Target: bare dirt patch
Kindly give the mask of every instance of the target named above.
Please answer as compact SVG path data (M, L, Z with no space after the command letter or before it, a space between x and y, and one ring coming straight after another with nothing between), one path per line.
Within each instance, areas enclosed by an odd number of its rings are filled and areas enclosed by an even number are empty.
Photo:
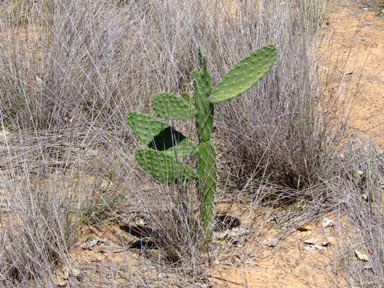
M373 3L375 1L329 1L326 13L329 25L326 29L333 33L333 41L331 49L331 62L343 59L347 61L345 66L339 66L334 72L334 81L339 81L340 77L350 78L349 85L356 85L359 89L359 97L355 100L353 108L350 115L350 125L357 130L358 136L372 137L381 148L384 149L384 68L384 17ZM354 89L349 89L348 94L354 93Z

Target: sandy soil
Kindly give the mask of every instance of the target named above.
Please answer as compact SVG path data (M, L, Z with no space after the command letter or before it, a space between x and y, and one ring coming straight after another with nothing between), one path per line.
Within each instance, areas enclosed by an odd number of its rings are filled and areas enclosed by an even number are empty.
M329 1L327 10L327 17L329 24L326 30L333 33L332 54L331 60L333 63L342 59L346 61L345 65L336 66L334 81L338 81L343 77L351 88L346 92L349 97L358 89L357 96L354 100L354 105L350 117L350 125L355 128L358 134L372 138L384 151L384 40L384 17L374 5L374 1L370 0L356 1L346 1Z

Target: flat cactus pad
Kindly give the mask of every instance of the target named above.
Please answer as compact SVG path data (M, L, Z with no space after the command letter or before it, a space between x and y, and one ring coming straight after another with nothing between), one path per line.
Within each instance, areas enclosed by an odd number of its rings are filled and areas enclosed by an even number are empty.
M148 173L154 178L164 183L176 183L184 181L188 181L192 177L196 177L196 172L188 166L182 162L173 157L162 152L147 148L146 148L136 150L135 157L140 166Z
M268 45L256 50L236 64L222 79L213 89L209 98L211 103L216 104L233 99L242 94L254 86L272 67L278 55L277 48L273 45Z
M179 120L188 119L195 116L196 112L195 108L189 103L182 98L178 96L171 93L166 93L157 93L154 97L152 101L152 105L154 109L161 118L168 120Z

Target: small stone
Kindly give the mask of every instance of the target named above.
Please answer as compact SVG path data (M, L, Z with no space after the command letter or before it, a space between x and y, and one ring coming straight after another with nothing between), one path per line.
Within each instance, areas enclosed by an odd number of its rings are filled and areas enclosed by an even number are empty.
M356 249L354 251L357 258L362 261L366 262L369 261L369 257L365 254Z
M310 238L312 239L308 239L304 241L305 244L314 245L316 245L317 241L317 239L315 238Z
M330 243L328 244L331 245L336 245L336 239L333 237L327 237L326 240L326 242Z
M323 228L329 227L333 227L334 226L334 222L333 220L328 218L324 218L322 224Z
M331 243L326 241L323 241L322 244L323 247L327 247L331 245Z
M275 238L267 238L269 239L265 239L263 243L267 246L270 247L276 247L279 243L279 239Z
M82 248L82 249L87 250L92 250L92 248L98 244L99 240L99 238L96 238L90 241L85 245Z
M94 246L99 245L97 244L102 243L104 244L108 242L108 239L106 238L101 238L103 239L97 238L94 239L90 241L85 245L82 248L82 249L87 250L92 250Z
M87 149L86 154L87 157L89 157L93 158L98 156L99 152L98 150L94 149Z
M359 170L356 172L359 176L361 176L365 173L363 171Z
M140 218L137 219L137 224L141 226L143 226L147 224L145 220L145 219L140 217Z
M312 230L311 229L309 225L304 225L300 226L296 229L299 231L304 232Z
M317 252L322 250L322 247L318 245L310 245L304 248L306 249L306 250L310 252Z

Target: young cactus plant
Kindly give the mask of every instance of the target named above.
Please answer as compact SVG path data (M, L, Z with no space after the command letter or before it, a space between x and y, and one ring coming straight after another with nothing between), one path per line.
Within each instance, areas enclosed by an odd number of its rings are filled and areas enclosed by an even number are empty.
M174 94L161 92L155 95L151 105L158 115L165 120L180 120L195 118L198 143L194 143L167 123L148 115L137 112L129 112L127 116L127 122L139 139L149 147L138 149L135 153L135 157L140 166L155 179L168 184L184 183L192 179L197 180L196 188L200 205L200 224L204 233L205 241L210 241L212 232L214 195L216 191L217 178L216 155L214 146L210 139L213 126L214 105L240 96L254 86L273 66L278 54L277 49L274 45L269 45L256 50L236 64L222 79L214 88L207 67L207 63L202 49L200 46L200 71L194 70L194 105ZM182 162L180 158L196 156L197 153L197 167L194 169Z

